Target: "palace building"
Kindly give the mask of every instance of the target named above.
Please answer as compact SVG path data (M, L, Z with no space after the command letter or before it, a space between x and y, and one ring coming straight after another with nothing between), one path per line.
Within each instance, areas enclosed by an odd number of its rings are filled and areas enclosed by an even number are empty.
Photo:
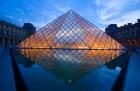
M129 23L123 26L117 27L117 24L112 24L108 25L108 26L105 30L106 34L107 34L122 44L127 47L127 46L130 47L140 47L140 20L139 18L135 24Z
M35 32L36 28L30 23L24 23L23 27L20 27L15 25L2 20L0 20L0 46L4 46L8 47L13 46L18 44L25 39Z

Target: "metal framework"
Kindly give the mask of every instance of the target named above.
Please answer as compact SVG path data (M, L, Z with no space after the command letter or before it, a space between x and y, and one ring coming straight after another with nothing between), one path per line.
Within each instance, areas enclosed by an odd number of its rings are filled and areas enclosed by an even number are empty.
M41 30L32 35L24 41L19 45L19 49L17 49L21 54L28 58L35 63L40 64L59 77L66 80L67 81L71 80L75 80L86 73L91 71L92 70L97 68L101 65L106 63L110 61L118 56L123 53L123 48L120 44L100 30L91 23L76 13L74 11L70 10L47 25L40 29Z

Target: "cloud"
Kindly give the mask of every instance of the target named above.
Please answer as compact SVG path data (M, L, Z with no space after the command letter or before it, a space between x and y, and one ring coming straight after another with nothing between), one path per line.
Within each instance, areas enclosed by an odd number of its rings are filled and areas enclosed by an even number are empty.
M46 10L42 10L42 14L38 17L37 18L36 20L32 20L31 22L37 27L37 30L41 28L54 20L59 16L61 15L61 13L55 10L47 11L46 13ZM43 14L43 12L44 12L44 13Z
M26 14L23 9L17 8L14 10L19 14L25 16L23 15L27 15Z
M139 20L140 16L140 10L138 10L134 11L128 12L118 18L106 21L103 21L104 24L118 24L116 25L121 26L128 23L135 23L138 18Z
M110 18L115 15L119 14L123 9L125 6L126 4L127 6L127 2L128 4L130 0L122 0L124 1L120 0L96 0L96 3L99 8L98 10L97 8L97 13L99 13L99 18L102 20L106 20Z
M29 22L33 24L37 29L38 30L49 23L50 22L57 18L57 17L61 15L61 11L64 11L62 7L58 7L58 6L54 4L56 3L51 3L50 1L46 1L42 2L34 1L35 2L30 1L26 0L28 1L24 1L24 7L20 8L21 9L16 9L16 12L23 17L23 21L25 22Z
M24 21L24 19L20 17L19 16L17 20L17 16L15 15L6 14L5 17L8 19L6 21L10 22L10 23L15 24L18 26L22 26ZM11 21L12 21L13 22L11 22ZM17 23L18 24L16 24L16 23Z
M139 18L140 13L140 9L139 5L140 1L138 0L129 0L87 0L89 1L83 0L68 0L70 1L64 0L45 0L42 2L38 2L38 0L33 0L35 1L29 0L23 0L15 2L14 2L11 4L5 3L5 5L2 4L0 7L1 7L0 13L1 13L0 17L4 18L18 25L23 25L24 22L30 22L32 23L39 29L55 19L59 16L71 9L75 11L79 14L84 17L91 22L97 26L101 29L104 30L104 28L108 25L112 23L116 23L119 25L125 24L129 22L135 22L137 18Z
M5 15L5 17L12 19L16 19L17 18L11 15Z
M71 7L69 6L62 6L55 4L54 7L59 11L63 13L64 13L71 9Z
M128 9L128 6L136 6L135 4L139 2L137 0L133 0L133 2L130 0L96 0L96 4L98 8L97 7L97 12L99 16L99 18L102 24L103 24L107 25L112 24L114 23L119 25L120 26L128 23L131 22L133 23L136 22L136 19L140 18L140 9L131 10L133 9L129 7Z

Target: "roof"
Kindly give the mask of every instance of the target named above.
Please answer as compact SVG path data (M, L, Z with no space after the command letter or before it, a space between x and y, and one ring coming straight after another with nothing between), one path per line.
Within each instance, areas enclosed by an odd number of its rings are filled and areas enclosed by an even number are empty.
M15 27L19 29L22 29L22 27L20 27L14 24L8 22L4 20L1 20L0 18L0 23L2 23L9 26Z

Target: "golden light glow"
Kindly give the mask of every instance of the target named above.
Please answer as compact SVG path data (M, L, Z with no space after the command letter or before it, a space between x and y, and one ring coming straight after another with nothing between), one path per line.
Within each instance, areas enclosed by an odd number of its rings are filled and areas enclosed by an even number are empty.
M94 26L90 23L86 21L78 15L77 14L73 12L74 13L67 13L64 15L63 15L61 19L57 19L47 26L43 28L39 31L36 33L32 35L20 44L19 47L23 48L27 48L26 50L22 49L21 52L24 55L34 60L38 59L39 56L37 56L41 51L41 57L45 55L45 56L49 57L48 55L55 57L55 55L61 54L61 51L57 51L55 53L53 49L59 49L57 50L64 49L67 51L70 50L76 50L81 52L73 55L82 55L84 59L88 60L91 59L99 59L97 58L98 56L101 62L102 60L102 63L108 62L110 60L120 55L120 50L123 49L122 45L121 45L116 41ZM66 16L70 14L73 14L70 16L74 16L75 19L73 21L73 18ZM119 50L115 52L110 50L115 50L117 49ZM68 57L68 53L65 55L64 53L62 56L64 55ZM81 50L85 50L85 52L83 51L79 51ZM46 54L42 54L44 53L48 53ZM73 51L76 53L78 52ZM69 22L67 21L68 19L69 21Z
M63 15L46 26L44 27L39 31L32 35L24 41L19 45L19 49L21 54L31 59L36 63L40 63L41 64L47 68L52 70L56 65L57 70L58 69L63 72L65 71L62 71L63 66L67 68L67 66L71 68L68 69L74 69L76 66L77 70L71 72L77 72L81 70L85 70L82 72L84 73L92 69L94 69L105 63L110 61L118 56L124 52L120 50L124 48L116 41L97 28L92 24L74 12L67 12L67 13ZM59 66L59 60L61 65L62 64L64 65ZM54 66L54 67L50 67L50 65ZM67 62L68 63L70 64L68 66Z

